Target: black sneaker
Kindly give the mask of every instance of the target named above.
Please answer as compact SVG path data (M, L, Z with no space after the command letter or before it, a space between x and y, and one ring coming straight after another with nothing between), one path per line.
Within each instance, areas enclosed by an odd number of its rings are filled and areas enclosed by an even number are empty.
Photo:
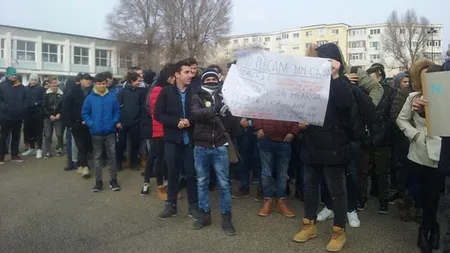
M389 210L389 205L388 200L379 200L380 204L378 212L380 214L388 214Z
M246 189L240 188L238 190L233 192L232 194L232 198L234 199L238 199L242 198L247 197L250 195L250 191L249 188L244 188Z
M144 183L144 184L141 190L140 195L141 196L148 196L149 194L149 183Z
M167 201L164 209L158 216L158 220L160 220L164 221L168 219L169 218L177 216L177 210L176 206L168 202Z
M225 234L229 236L232 236L236 234L234 227L232 223L232 218L231 213L224 213L226 214L222 214L222 227Z
M197 218L200 218L196 221L195 221L191 227L194 230L198 230L204 227L208 226L212 224L210 212L205 212L199 211L199 215L201 215Z
M113 191L120 191L120 187L116 179L112 180L111 179L109 186L112 190Z
M193 219L193 220L198 221L201 217L202 215L197 205L189 205L188 212L189 214L187 215Z
M388 199L389 204L393 204L391 205L395 204L395 201L400 198L400 194L397 192L393 192L395 193L392 193L390 197Z
M97 182L96 180L96 183L92 190L92 192L99 192L101 191L103 187L103 183L102 180L98 180Z
M357 210L359 211L363 211L366 207L367 200L360 200L358 201Z
M258 188L257 191L257 193L255 197L254 201L259 202L263 201L264 199L264 193L262 189L260 188Z

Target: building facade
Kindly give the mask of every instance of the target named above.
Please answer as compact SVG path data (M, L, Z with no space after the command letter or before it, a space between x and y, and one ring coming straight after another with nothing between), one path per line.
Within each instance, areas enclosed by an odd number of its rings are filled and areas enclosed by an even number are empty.
M352 26L342 23L336 24L325 24L301 27L297 29L286 30L269 33L260 33L232 36L228 37L224 47L219 50L219 56L227 58L233 58L233 52L240 49L259 48L272 52L283 54L304 56L305 50L312 44L321 45L330 42L335 43L340 46L345 61L353 66L360 66L365 69L369 68L373 63L379 62L386 66L387 74L390 77L403 70L395 61L393 57L384 52L382 45L382 37L386 28L386 24L376 24L370 25ZM434 31L424 50L424 57L433 60L438 63L442 62L444 49L442 41L442 25L430 25L431 31Z
M133 66L137 61L137 56L128 54L121 55L116 46L114 41L98 38L53 32L9 26L0 25L0 73L4 73L7 66L14 66L22 77L24 85L28 83L30 73L36 73L40 76L56 76L60 81L64 80L67 76L75 76L80 72L85 72L93 74L105 71L111 71L114 75L118 77L123 75L129 67Z

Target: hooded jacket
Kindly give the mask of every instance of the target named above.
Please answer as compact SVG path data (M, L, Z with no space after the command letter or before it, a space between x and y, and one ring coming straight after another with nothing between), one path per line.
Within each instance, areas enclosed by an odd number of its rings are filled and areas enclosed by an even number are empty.
M46 92L42 109L43 109L43 113L45 117L45 118L49 118L51 116L55 116L58 114L62 114L63 108L63 92L62 90L58 88L57 92L53 92L50 88L46 90Z
M63 112L65 124L70 127L74 129L81 129L87 127L81 123L84 121L81 115L82 106L84 101L87 96L82 89L80 85L76 85L70 90L65 95L63 101Z
M341 67L339 71L339 77L336 79L330 79L330 89L329 98L323 127L317 126L309 126L303 131L304 141L304 148L302 154L305 163L314 164L333 165L344 164L350 161L350 139L348 130L345 122L350 112L354 102L354 98L350 81L345 77L343 61L338 47L333 43L328 43L321 46L316 49L317 55L322 58L331 58L341 63Z
M33 86L27 85L26 89L28 96L28 104L29 102L27 113L27 117L41 117L42 115L42 108L44 100L45 92L46 92L45 88L44 88L38 84L37 84Z
M167 82L168 77L164 76L165 75L160 75L155 85L151 90L149 96L145 99L147 99L148 111L151 116L152 122L152 138L162 138L164 135L164 131L163 126L160 122L156 120L155 115L155 108L157 99L163 88L167 86L170 86L171 84Z
M87 126L89 130L92 135L107 135L112 134L116 132L116 126L120 119L120 110L116 95L107 91L103 94L98 93L95 88L90 93L86 98L83 103L81 115Z
M15 121L24 119L24 117L27 111L29 103L28 102L27 89L21 84L13 84L10 80L6 79L0 83L0 120L6 120Z
M147 89L139 87L134 87L130 84L126 84L125 86L118 95L118 100L120 107L120 114L121 124L125 127L130 127L134 126L139 125L141 117L142 110L145 102L145 96Z
M407 87L401 88L400 83L402 79L408 76L406 73L398 73L394 78L394 87L395 97L392 104L390 111L390 121L394 123L394 127L392 135L392 139L395 144L400 146L406 149L409 145L409 141L404 134L398 127L396 123L397 118L406 100L409 95L413 90L410 83Z

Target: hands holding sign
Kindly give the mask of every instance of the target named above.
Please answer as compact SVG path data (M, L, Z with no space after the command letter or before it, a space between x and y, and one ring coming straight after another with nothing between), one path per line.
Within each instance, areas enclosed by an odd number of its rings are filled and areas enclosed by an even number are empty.
M332 71L331 74L332 78L335 79L339 78L339 72L341 65L341 63L335 60L331 59L329 59L329 62L331 62Z

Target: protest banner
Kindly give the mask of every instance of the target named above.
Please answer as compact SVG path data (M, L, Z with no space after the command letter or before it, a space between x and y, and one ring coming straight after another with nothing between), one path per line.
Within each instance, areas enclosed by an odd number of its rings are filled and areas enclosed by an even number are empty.
M228 73L222 90L225 102L234 116L296 122L307 122L313 125L323 126L328 102L331 76L331 65L328 59L282 55L265 51L253 50L238 54L237 65L232 65Z
M450 136L450 113L448 107L450 103L450 71L442 72L426 73L425 77L426 79L426 83L423 88L423 93L424 97L428 102L425 108L427 128L427 136L441 136L446 137Z

